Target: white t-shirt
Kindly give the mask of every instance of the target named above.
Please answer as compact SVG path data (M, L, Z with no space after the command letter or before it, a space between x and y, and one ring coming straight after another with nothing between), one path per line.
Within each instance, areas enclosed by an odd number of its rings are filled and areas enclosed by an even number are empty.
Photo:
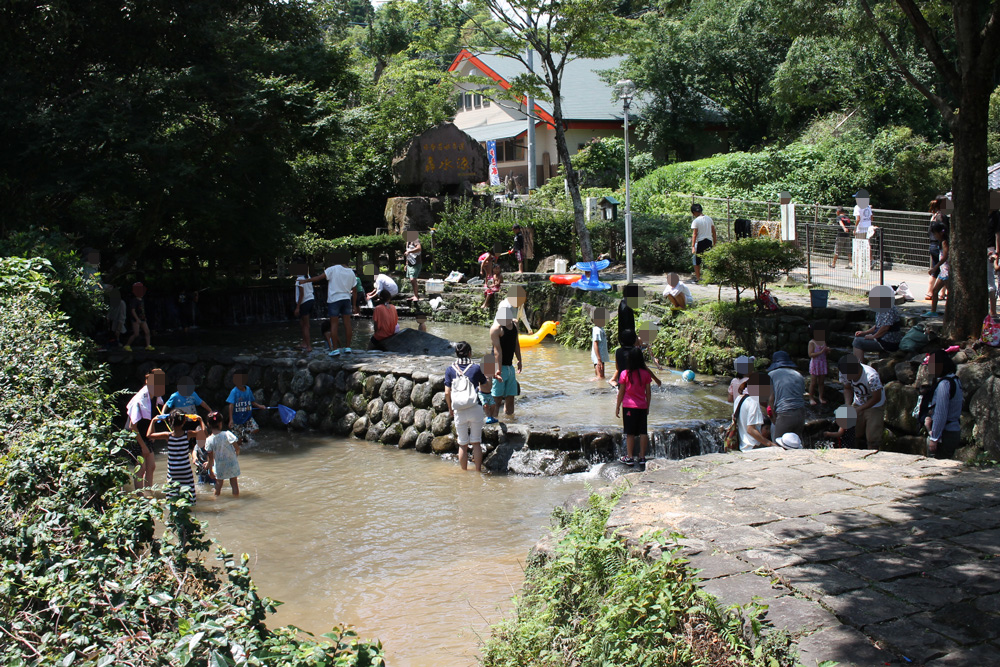
M870 206L866 206L863 210L860 206L856 205L854 208L854 216L856 220L860 217L860 221L857 226L857 231L862 232L866 231L871 227L872 221L872 210Z
M854 397L853 406L859 406L867 402L876 391L882 390L882 394L880 400L871 407L877 408L881 407L885 404L886 400L885 392L877 371L870 366L863 364L861 366L862 372L860 378L856 381L850 381L842 372L839 377L840 382L845 385L851 384L854 392Z
M296 289L295 298L298 305L300 293L302 297L301 303L305 303L314 299L314 290L313 283L308 282L304 283L300 283L296 282ZM296 281L301 280L308 279L308 276L300 275L296 277Z
M680 280L677 285L678 286L672 287L668 285L663 292L663 296L678 296L679 294L683 294L687 305L693 304L693 296L688 286Z
M374 286L377 292L384 291L388 291L391 296L394 297L398 294L399 290L398 286L392 278L384 274L379 274L375 277Z
M764 423L764 416L759 401L759 396L737 396L734 402L734 415L736 410L740 410L737 421L740 439L740 451L746 451L752 449L761 444L748 432L748 426L753 425L759 430Z
M126 408L130 423L134 426L144 419L151 419L153 415L152 402L149 395L148 386L144 385L129 401ZM161 397L157 397L156 401L157 405L163 405L165 400Z
M328 282L327 303L332 303L346 299L350 299L352 289L356 288L356 278L354 272L350 269L341 265L334 265L326 269L325 274Z
M712 219L704 214L693 219L691 227L692 230L697 230L697 235L696 242L699 242L703 240L712 240L713 236L714 223Z

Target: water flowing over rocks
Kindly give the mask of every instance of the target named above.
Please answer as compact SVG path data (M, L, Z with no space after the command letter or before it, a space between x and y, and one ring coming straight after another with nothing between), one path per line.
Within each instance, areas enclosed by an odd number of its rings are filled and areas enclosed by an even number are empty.
M136 385L148 369L158 366L175 375L186 374L195 366L205 381L196 389L216 409L224 406L236 365L247 368L248 380L258 401L273 406L280 403L297 411L290 425L283 424L277 411L256 411L254 415L263 428L315 429L340 436L349 435L372 442L450 456L458 449L444 394L444 370L452 361L441 357L365 352L334 358L318 355L309 358L242 355L220 359L218 352L202 357L185 353L182 360L162 351L138 367L111 359L112 367L124 384ZM568 430L556 428L500 423L483 428L484 467L496 474L559 475L584 471L591 465L616 458L625 452L620 427ZM651 428L650 455L662 458L677 458L720 451L725 420L683 421ZM529 398L546 401L545 393Z

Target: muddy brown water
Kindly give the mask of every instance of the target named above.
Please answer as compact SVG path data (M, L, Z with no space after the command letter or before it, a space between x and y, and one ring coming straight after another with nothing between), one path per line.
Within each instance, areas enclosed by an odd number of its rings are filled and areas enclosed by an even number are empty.
M602 485L595 472L558 478L491 476L461 471L456 461L369 443L321 436L276 434L266 432L241 452L240 498L233 498L227 483L219 500L213 499L211 487L199 485L196 515L207 524L207 533L234 554L249 553L252 575L262 594L285 603L268 622L272 625L291 624L319 636L335 624L352 624L363 637L378 637L385 646L390 667L462 667L476 664L480 637L486 637L489 625L511 611L511 596L520 590L525 556L549 524L550 511L574 491ZM157 482L165 482L166 460L162 454L157 456Z
M196 512L211 536L232 553L249 553L253 577L263 594L283 602L269 624L292 624L317 636L336 624L353 625L363 637L376 637L384 643L390 667L456 667L476 664L480 639L487 635L489 625L511 611L511 598L521 587L525 555L549 524L550 511L575 491L604 484L596 471L551 479L462 473L456 461L360 441L318 435L266 431L241 454L240 498L233 498L227 484L220 499L214 500L210 487L200 486ZM541 345L523 350L522 393L513 422L568 428L621 425L614 415L614 392L604 383L588 381L593 375L589 352L565 348L548 339ZM684 383L677 374L662 371L663 389L654 389L649 425L684 419L706 419L730 415L722 386L706 387ZM293 351L296 333L292 326L265 326L197 332L197 345L223 344L249 353ZM478 358L488 347L488 328L444 323L428 323L428 332L454 341L468 340ZM362 349L370 334L370 322L361 319L355 329L354 345ZM166 459L158 455L157 481L165 480Z

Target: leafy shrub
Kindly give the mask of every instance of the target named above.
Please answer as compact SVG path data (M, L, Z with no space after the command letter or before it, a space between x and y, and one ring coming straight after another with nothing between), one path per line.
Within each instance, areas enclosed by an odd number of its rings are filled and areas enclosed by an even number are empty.
M651 215L633 214L632 234L633 266L636 271L651 273L688 270L691 266L690 237L690 215ZM625 235L623 214L619 208L619 219L615 221L602 220L588 224L595 253L610 253L615 259L624 262L625 252Z
M708 282L732 286L737 290L737 302L741 292L747 288L752 288L755 300L767 284L783 273L794 269L801 265L804 260L801 250L794 245L767 238L742 238L733 242L718 244L702 255L703 264Z
M112 404L101 388L108 378L106 368L90 368L85 353L89 343L72 335L63 315L47 303L59 290L41 279L45 271L23 272L23 263L5 260L0 268L0 419L4 425L0 434L0 530L0 650L5 666L134 664L295 666L328 665L383 665L381 646L358 641L353 633L334 628L323 644L299 637L295 628L269 629L265 622L277 603L259 594L249 575L247 555L237 559L220 548L217 556L223 567L216 569L205 563L203 553L211 547L186 500L148 500L123 488L131 476L117 452L129 435L116 428ZM166 514L165 531L157 533Z
M581 187L611 188L616 189L621 188L624 181L625 149L623 138L613 137L595 138L571 158L574 167L578 170ZM631 179L638 179L648 173L652 164L652 157L650 153L636 151L633 144L629 157Z
M67 237L57 232L49 232L42 230L31 230L12 234L0 242L0 256L9 256L10 260L0 270L0 277L6 286L17 290L18 286L30 289L35 293L51 295L53 299L45 301L51 306L58 309L68 316L72 327L79 331L89 331L91 323L102 313L104 307L101 289L97 281L85 279L83 250L75 247Z
M605 665L684 666L708 662L707 647L712 646L710 663L778 667L790 667L793 663L787 633L773 632L762 642L758 609L719 609L713 600L699 590L672 540L656 535L645 538L658 543L663 556L649 560L634 556L621 538L605 535L606 522L623 489L607 497L592 493L587 507L569 513L558 507L553 513L553 552L550 558L538 558L530 566L522 595L516 601L516 615L495 625L482 653L484 667L521 667L525 665L577 665L581 667L601 667Z
M746 353L755 333L752 316L755 307L749 303L711 302L697 305L695 308L672 312L661 321L658 335L650 346L654 357L669 365L709 374L726 375L732 372L732 359ZM719 337L724 331L724 337Z
M539 259L552 255L559 254L571 259L577 255L577 242L571 215L528 207L513 208L503 207L475 209L469 201L447 204L439 222L434 229L433 237L424 243L425 249L432 249L434 271L445 274L453 270L461 271L468 276L479 275L478 256L498 243L503 251L510 249L513 242L512 226L516 223L534 230L534 260L524 262L526 270L532 270ZM517 270L516 262L511 254L501 258L501 265L508 271Z
M664 192L775 201L780 190L788 190L797 202L839 205L850 202L855 191L862 186L872 193L872 203L878 208L922 210L926 201L947 189L950 181L950 150L948 146L931 144L908 128L887 127L872 136L858 129L839 134L829 131L824 133L807 131L807 138L782 146L770 146L756 152L733 152L695 161L671 164L658 169L636 183L633 189L633 208L641 212L654 213L673 210L663 196Z

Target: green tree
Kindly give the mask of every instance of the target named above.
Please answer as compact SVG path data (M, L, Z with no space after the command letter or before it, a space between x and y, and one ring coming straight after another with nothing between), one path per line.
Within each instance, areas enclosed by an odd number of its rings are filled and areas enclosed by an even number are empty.
M6 101L0 108L0 234L32 227L55 228L105 251L122 271L140 258L145 266L158 266L164 258L206 256L238 264L281 245L289 230L324 212L311 210L294 164L329 152L339 135L341 106L356 86L343 51L326 47L317 17L301 2L240 0L224 3L177 3L155 0L127 8L98 0L60 1L45 4L5 3L0 9L4 38L0 43L0 93ZM328 170L320 186L336 191L352 180L348 170Z
M525 74L515 77L508 92L519 103L530 90L538 97L551 100L555 129L557 154L564 173L573 208L574 224L584 261L593 261L593 255L583 207L578 176L571 163L562 108L563 73L567 64L577 58L603 58L620 51L627 21L617 17L618 3L614 0L473 0L470 7L490 17L494 23L488 25L469 12L469 18L501 56L520 62L525 68ZM535 74L528 74L526 48L532 48L538 55Z
M716 246L703 254L702 259L707 273L706 282L731 286L736 290L738 303L743 291L748 288L752 289L755 301L768 284L784 273L801 266L804 259L801 250L791 244L765 238L746 238Z
M900 77L928 99L940 112L954 139L952 189L955 205L951 228L949 299L945 314L945 332L956 339L978 336L987 306L986 284L983 279L982 249L988 245L985 221L988 211L988 192L986 180L989 107L1000 64L1000 2L984 2L977 0L954 0L949 7L938 3L913 0L859 0L868 34L879 40L893 59ZM904 46L915 42L934 66L932 71L922 72L910 68L904 55Z

